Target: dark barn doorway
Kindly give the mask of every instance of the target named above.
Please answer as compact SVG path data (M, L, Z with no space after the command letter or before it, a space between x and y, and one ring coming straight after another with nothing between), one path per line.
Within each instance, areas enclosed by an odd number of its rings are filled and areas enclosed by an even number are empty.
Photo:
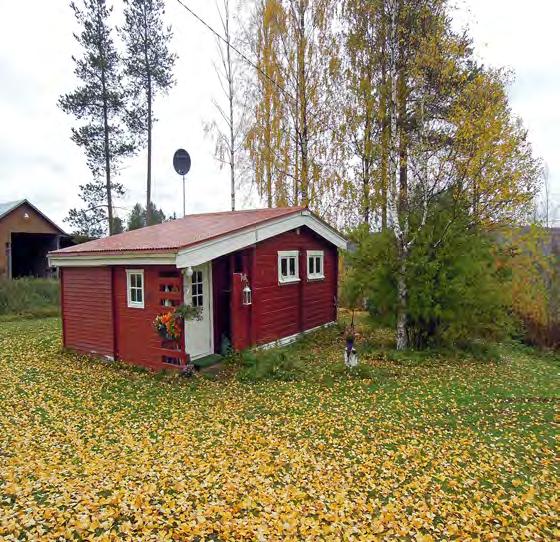
M10 257L11 277L18 278L27 276L42 277L47 277L51 276L48 265L47 257L47 253L52 250L56 250L60 245L60 236L55 234L21 233L12 232L11 237Z

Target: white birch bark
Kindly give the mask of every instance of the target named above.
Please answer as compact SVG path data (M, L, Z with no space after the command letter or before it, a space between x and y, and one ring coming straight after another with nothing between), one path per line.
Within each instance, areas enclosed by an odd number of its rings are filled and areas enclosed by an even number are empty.
M389 110L390 124L388 204L388 225L393 231L397 247L398 266L397 289L397 314L396 341L398 350L405 350L408 346L407 319L407 285L406 278L409 248L408 239L408 217L405 205L405 212L400 213L401 198L404 197L400 190L398 175L400 158L399 153L399 137L397 121L398 117L398 92L397 85L398 77L397 54L398 49L397 22L398 4L397 0L389 0L386 5L389 12L388 50L389 54L389 75L391 87Z

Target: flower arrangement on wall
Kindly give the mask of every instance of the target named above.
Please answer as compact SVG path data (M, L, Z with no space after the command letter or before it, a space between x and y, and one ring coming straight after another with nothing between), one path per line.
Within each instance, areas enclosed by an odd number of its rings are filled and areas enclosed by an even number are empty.
M170 340L179 341L182 334L184 322L190 320L202 320L202 314L201 307L195 307L185 304L172 308L167 312L157 315L153 323L155 331L165 340Z

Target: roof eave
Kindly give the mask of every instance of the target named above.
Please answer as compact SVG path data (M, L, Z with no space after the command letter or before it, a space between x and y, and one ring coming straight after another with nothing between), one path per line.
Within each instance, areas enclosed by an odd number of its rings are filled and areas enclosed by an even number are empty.
M340 233L307 209L299 209L282 217L269 219L250 226L246 226L178 249L161 250L155 249L145 249L133 251L75 252L56 251L48 254L50 265L59 267L121 265L175 265L179 268L196 266L226 254L242 249L280 234L306 226L319 235L340 249L347 250L347 241Z
M100 253L96 254L90 253L86 254L74 253L49 253L48 258L49 266L54 267L99 267L115 265L176 265L176 251L164 252L145 252L141 253L128 251L117 254L113 253L112 254Z

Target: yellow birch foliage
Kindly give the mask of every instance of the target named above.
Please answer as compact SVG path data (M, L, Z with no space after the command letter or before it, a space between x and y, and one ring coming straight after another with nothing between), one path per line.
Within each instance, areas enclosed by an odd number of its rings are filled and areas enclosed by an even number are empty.
M470 202L475 220L484 225L501 223L518 224L525 222L541 180L541 162L533 157L527 134L520 121L513 116L509 106L506 91L508 80L503 71L478 70L467 81L464 89L453 109L451 117L456 128L454 134L455 172L461 192Z

